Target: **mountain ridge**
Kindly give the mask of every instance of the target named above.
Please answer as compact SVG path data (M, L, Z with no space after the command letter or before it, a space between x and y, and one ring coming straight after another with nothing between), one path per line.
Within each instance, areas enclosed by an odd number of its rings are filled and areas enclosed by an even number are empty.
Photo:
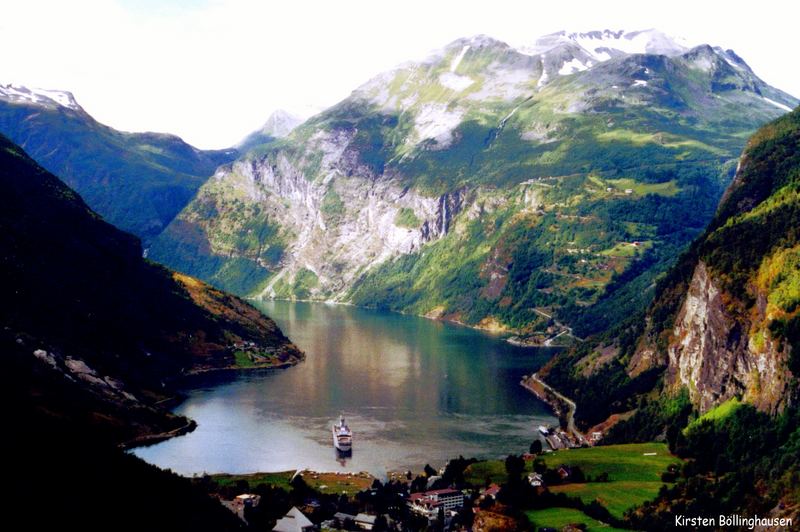
M49 170L61 177L84 197L91 207L114 224L137 235L148 244L188 202L194 193L219 165L234 159L239 154L235 149L203 151L193 147L174 135L163 133L130 133L118 131L98 122L83 109L70 92L29 88L12 85L0 85L0 132L28 151L32 157Z
M222 167L152 246L153 258L243 295L341 301L502 328L533 336L548 327L534 308L578 326L584 335L614 319L607 309L639 307L655 277L712 217L716 203L732 173L746 135L784 110L764 99L795 105L797 100L764 83L744 67L738 68L712 47L696 47L676 56L627 54L600 61L585 70L558 73L584 51L574 42L532 57L488 36L456 40L428 59L384 72L357 88L347 99L306 121L282 140L244 154L234 163Z

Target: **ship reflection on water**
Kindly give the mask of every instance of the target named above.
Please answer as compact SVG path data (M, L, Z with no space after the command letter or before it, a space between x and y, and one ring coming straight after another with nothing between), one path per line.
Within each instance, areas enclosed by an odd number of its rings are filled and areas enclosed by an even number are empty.
M338 463L342 466L346 466L348 461L352 459L353 453L352 449L350 450L344 451L334 448L335 458Z

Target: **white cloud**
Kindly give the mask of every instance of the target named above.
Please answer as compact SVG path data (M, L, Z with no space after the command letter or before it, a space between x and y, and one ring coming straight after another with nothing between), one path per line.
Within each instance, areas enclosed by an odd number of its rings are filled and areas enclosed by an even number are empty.
M640 29L654 27L698 41L735 49L765 80L795 95L800 95L800 73L786 65L794 64L795 39L793 28L799 8L784 2L760 2L759 9L737 10L728 3L684 1L653 3L606 1L599 10L597 2L552 3L498 0L492 2L412 0L392 3L369 1L316 1L268 2L249 0L170 1L98 0L67 2L37 0L18 2L0 2L0 82L71 90L82 105L100 121L124 130L150 130L174 132L200 147L230 146L262 123L273 108L299 109L333 104L371 76L409 59L419 58L457 38L483 32L519 45L542 34L563 29Z

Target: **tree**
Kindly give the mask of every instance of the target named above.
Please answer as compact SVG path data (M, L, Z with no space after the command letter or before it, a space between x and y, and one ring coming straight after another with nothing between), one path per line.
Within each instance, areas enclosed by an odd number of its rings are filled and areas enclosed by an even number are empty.
M521 483L521 479L525 466L525 461L521 456L513 455L509 455L505 461L505 467L508 477L508 483L511 485L516 485Z
M421 476L417 476L411 483L410 488L411 492L421 492L425 491L427 486L427 482L426 478Z
M537 439L531 443L530 448L529 450L530 454L540 454L542 451L542 444L541 440Z
M373 527L373 531L378 532L384 532L389 530L388 522L385 515L382 514L377 516Z

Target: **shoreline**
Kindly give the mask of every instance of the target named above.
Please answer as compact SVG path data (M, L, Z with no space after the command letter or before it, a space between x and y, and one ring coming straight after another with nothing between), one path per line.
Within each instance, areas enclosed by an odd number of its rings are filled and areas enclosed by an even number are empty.
M553 388L540 378L536 372L531 375L526 376L520 381L520 385L532 393L542 401L549 405L559 419L559 424L574 441L581 445L585 444L588 445L588 441L583 434L577 428L574 421L574 415L577 410L577 404Z
M579 342L584 340L573 335L570 328L562 325L562 331L542 341L531 342L520 336L521 331L515 328L505 327L481 326L480 323L472 325L456 319L437 316L430 312L426 314L419 314L370 306L357 305L350 302L316 299L300 299L278 298L250 297L245 299L249 301L267 302L274 301L297 303L303 303L322 304L332 306L342 306L360 309L385 312L420 318L439 323L445 323L483 332L496 337L501 337L505 336L504 341L517 347L528 348L553 348L557 349L570 346L567 344L560 343L554 345L552 342L561 336L567 336Z
M302 356L295 360L288 360L278 364L244 367L231 366L219 367L196 368L176 377L172 381L179 388L184 385L207 378L235 376L239 374L252 373L268 373L274 371L288 369L297 365L305 360L305 353L298 350ZM175 429L164 432L143 434L119 443L118 447L125 451L129 451L137 448L151 446L173 438L182 436L192 432L199 426L194 419L188 418L188 422L184 425ZM185 395L176 390L175 394L153 403L148 407L169 413L186 399Z

